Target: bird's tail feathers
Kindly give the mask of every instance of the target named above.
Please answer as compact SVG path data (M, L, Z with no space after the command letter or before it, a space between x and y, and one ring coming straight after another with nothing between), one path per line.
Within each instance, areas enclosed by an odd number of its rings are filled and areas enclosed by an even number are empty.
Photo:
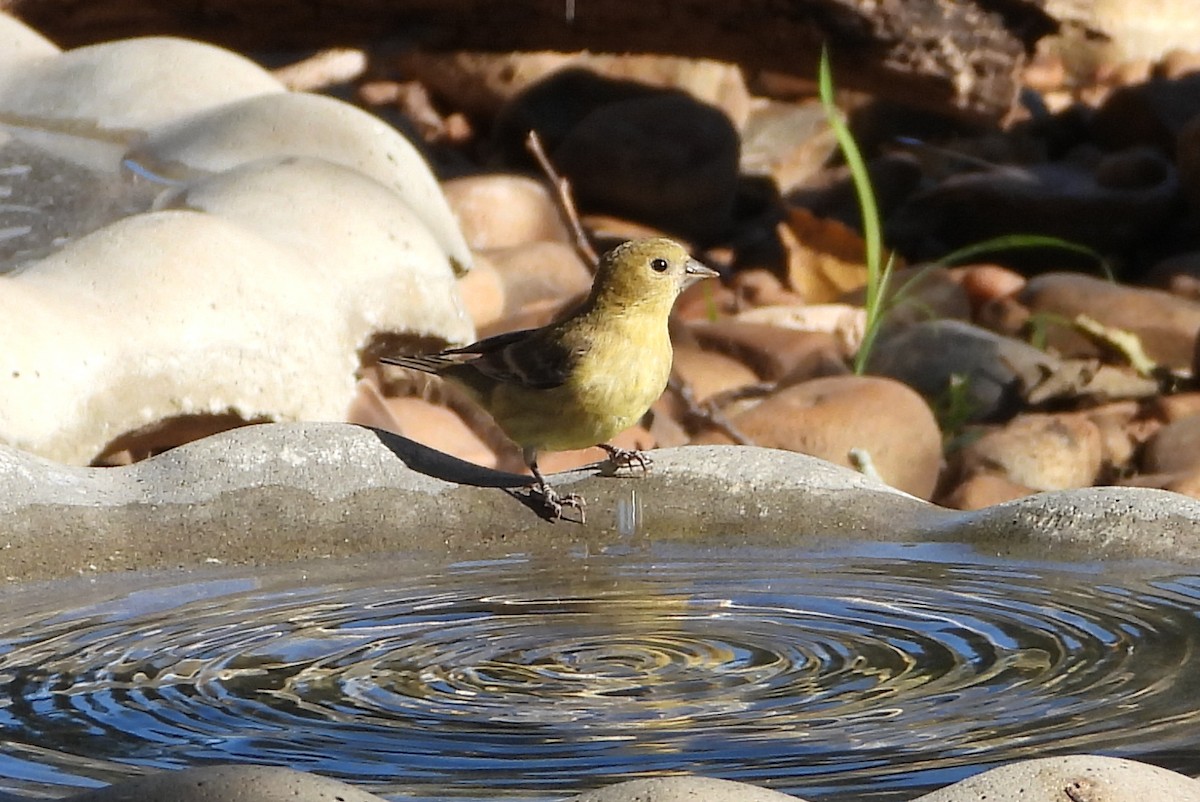
M428 373L435 374L449 367L462 363L462 358L439 354L431 355L395 356L380 357L379 362Z

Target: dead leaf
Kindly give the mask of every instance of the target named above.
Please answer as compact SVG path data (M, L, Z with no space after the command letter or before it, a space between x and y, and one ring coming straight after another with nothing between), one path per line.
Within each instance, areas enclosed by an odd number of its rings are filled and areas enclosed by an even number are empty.
M836 220L817 217L804 207L789 208L787 222L779 226L778 233L788 252L788 268L787 277L790 288L803 296L808 303L824 303L837 300L845 293L865 286L868 276L865 260L865 243L856 231Z

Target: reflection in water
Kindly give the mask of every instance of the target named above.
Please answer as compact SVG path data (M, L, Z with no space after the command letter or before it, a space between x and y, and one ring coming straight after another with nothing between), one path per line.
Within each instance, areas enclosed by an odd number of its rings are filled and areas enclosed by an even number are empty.
M62 594L13 595L0 635L0 720L7 742L0 757L0 788L61 794L61 786L106 783L145 768L239 761L289 765L361 783L395 797L555 797L632 776L687 771L763 784L816 798L908 798L998 762L1057 753L1098 752L1148 759L1185 772L1200 769L1192 744L1200 713L1194 651L1200 643L1200 577L1176 576L1150 580L1050 565L988 561L956 546L874 546L860 552L730 551L714 556L669 549L545 565L524 559L458 565L437 571L408 562L265 573L192 576L63 602Z

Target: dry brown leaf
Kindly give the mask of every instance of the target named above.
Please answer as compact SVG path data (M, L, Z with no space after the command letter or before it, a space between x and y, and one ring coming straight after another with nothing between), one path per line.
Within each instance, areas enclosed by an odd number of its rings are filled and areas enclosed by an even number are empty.
M802 295L808 303L824 303L837 300L845 293L863 286L867 283L867 269L865 263L865 243L857 232L837 220L820 218L800 206L789 209L787 222L779 226L778 233L788 252L788 283L791 289Z

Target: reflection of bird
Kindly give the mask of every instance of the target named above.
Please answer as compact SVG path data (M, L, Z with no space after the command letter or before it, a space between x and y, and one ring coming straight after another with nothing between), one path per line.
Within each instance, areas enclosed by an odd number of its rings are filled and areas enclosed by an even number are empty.
M477 404L488 411L508 437L521 447L550 518L560 518L564 506L575 507L583 515L583 500L576 494L561 496L549 485L536 464L539 450L559 451L601 445L617 465L648 464L645 456L606 444L611 437L637 422L666 388L672 362L672 348L668 333L668 316L679 292L696 280L718 274L690 257L683 247L669 239L656 238L624 243L602 257L589 297L566 319L541 328L505 333L462 347L431 355L384 357L379 361L438 375L463 387Z

